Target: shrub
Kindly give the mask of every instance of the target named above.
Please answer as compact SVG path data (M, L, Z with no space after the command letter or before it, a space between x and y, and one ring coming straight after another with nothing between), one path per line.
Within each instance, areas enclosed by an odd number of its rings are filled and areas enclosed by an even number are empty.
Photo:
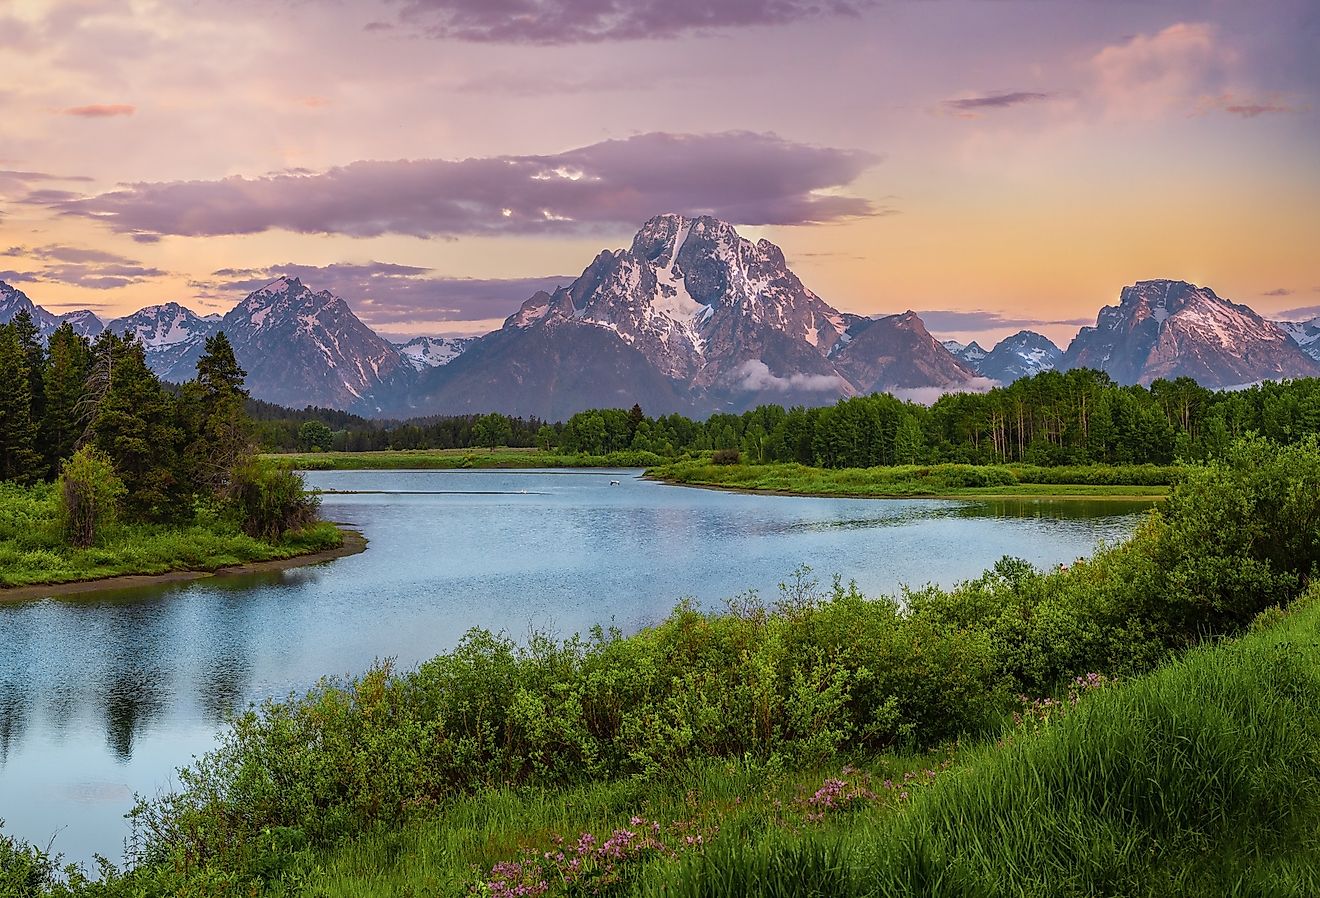
M87 548L95 544L99 535L115 521L118 502L125 492L124 484L116 474L108 456L89 444L83 447L64 463L57 484L58 518L62 532L70 545L81 548Z
M741 452L737 449L729 448L727 449L720 449L715 451L712 458L713 463L717 465L736 465L740 463L741 459Z
M306 527L317 519L320 499L306 492L302 478L287 465L253 459L235 469L227 493L227 499L243 531L251 537L272 542L278 541L288 532Z

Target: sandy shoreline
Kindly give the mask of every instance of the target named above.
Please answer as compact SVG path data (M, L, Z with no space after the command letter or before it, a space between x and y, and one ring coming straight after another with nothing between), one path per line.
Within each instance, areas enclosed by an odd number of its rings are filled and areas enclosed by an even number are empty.
M88 594L104 591L144 587L209 578L278 571L316 564L360 553L366 550L368 541L360 532L337 524L343 536L343 543L340 547L286 558L254 562L220 568L214 571L173 571L160 574L122 575L81 581L0 588L0 603Z

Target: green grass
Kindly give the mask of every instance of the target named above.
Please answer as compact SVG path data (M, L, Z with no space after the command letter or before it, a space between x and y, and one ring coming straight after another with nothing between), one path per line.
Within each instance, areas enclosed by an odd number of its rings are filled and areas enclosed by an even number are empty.
M25 489L11 484L0 484L0 587L57 584L131 574L155 575L175 571L211 571L238 564L289 558L342 545L342 535L332 523L320 522L273 545L244 535L234 524L201 512L192 525L116 525L95 546L84 550L68 547L57 525L54 488L48 484Z
M356 452L287 453L269 454L264 457L292 464L295 469L307 470L438 469L647 467L663 462L660 457L648 452L617 452L606 455L562 454L531 449L494 449L418 450L391 450Z
M674 483L732 489L808 495L864 497L1007 497L1159 498L1168 494L1181 475L1182 468L1146 466L1078 466L1051 468L999 465L978 466L952 465L879 467L864 469L821 469L798 464L736 465L716 465L705 459L679 461L650 468L648 476Z
M1313 896L1320 893L1320 606L1313 591L1310 602L1275 625L1230 643L1198 650L1139 679L1087 696L1074 711L1047 725L1011 733L1006 742L966 752L959 766L895 814L882 807L859 814L844 832L769 829L759 840L721 839L703 852L649 869L643 894L655 896L967 896L1000 895L1049 896Z
M485 895L497 864L521 863L529 882L547 882L549 895L588 894L741 898L780 896L1221 896L1314 896L1320 888L1320 590L1289 613L1239 640L1196 650L1144 677L1091 690L1062 714L1008 728L1000 739L928 754L891 754L855 764L794 772L756 763L703 763L653 780L624 779L559 790L492 790L458 799L399 829L359 836L325 853L305 856L286 893L335 898L411 895ZM599 865L571 889L558 879L546 853L567 852L588 832L601 844L616 830L642 831L658 823L657 846L633 851L609 865ZM842 800L822 804L817 791L830 778L844 784Z

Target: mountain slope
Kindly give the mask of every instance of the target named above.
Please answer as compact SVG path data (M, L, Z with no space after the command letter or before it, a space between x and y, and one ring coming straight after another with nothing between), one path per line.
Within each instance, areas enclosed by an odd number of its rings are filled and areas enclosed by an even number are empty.
M26 294L0 280L0 323L8 323L22 310L27 310L44 338L59 325L59 318L45 309L35 304Z
M393 344L409 364L419 371L448 364L469 348L478 338L473 337L449 338L418 337L404 343Z
M929 334L919 316L910 310L901 314L878 318L861 328L836 355L835 359L840 371L863 393L898 389L902 390L934 387L954 389L964 386L975 378L975 372L952 355L945 346Z
M297 278L281 278L250 294L218 323L234 347L236 358L248 373L247 384L252 395L268 401L296 407L315 405L336 408L375 411L371 403L363 403L363 398L389 384L402 390L403 379L412 374L412 367L395 347L358 320L343 299L328 291L313 292Z
M148 364L157 375L170 382L179 383L192 379L196 373L196 363L204 351L205 340L219 329L220 315L202 317L177 303L173 302L144 308L129 316L113 320L105 328L116 334L131 334L144 345Z
M1106 371L1120 384L1148 384L1156 379L1189 376L1208 388L1219 388L1293 377L1320 376L1320 363L1306 355L1282 330L1247 307L1224 300L1206 288L1175 280L1148 280L1123 288L1119 305L1102 307L1095 327L1083 327L1065 353L1059 368L1091 367Z
M1006 384L1023 377L1027 377L1056 368L1064 355L1063 351L1043 335L1030 331L1022 330L998 343L972 366L981 375Z
M1320 361L1320 316L1304 322L1278 321L1272 322L1278 327L1311 358Z

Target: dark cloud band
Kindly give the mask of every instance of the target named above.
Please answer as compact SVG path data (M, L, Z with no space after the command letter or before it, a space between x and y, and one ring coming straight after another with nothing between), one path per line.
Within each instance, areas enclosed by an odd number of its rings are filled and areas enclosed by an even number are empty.
M467 41L549 45L664 38L758 26L779 26L805 20L856 14L872 4L872 0L670 0L462 0L400 0L400 22L434 37ZM373 22L366 27L379 29L383 23Z
M506 156L460 160L363 161L311 175L286 173L216 180L135 183L101 195L70 197L61 191L34 191L26 201L51 207L64 214L91 217L122 234L208 236L255 233L272 230L365 237L392 234L432 236L589 233L636 224L665 211L712 215L745 225L796 225L834 222L883 212L866 199L837 194L880 160L872 153L794 143L770 134L728 132L706 135L651 133L543 156Z

